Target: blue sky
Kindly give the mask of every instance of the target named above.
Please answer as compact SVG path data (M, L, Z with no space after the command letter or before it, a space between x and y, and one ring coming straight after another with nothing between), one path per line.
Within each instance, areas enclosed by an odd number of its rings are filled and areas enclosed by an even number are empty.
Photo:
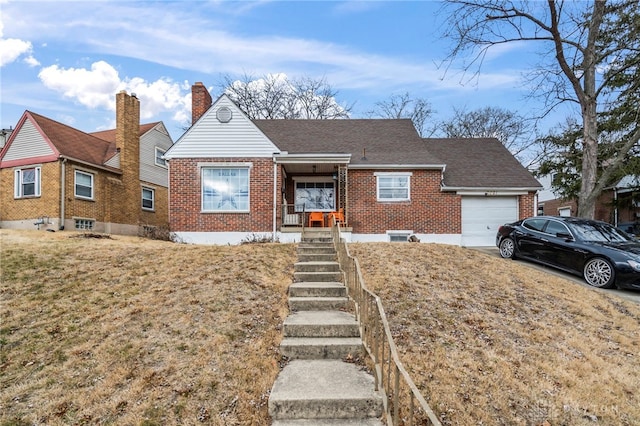
M190 118L190 86L199 80L209 87L215 99L220 93L223 76L238 77L283 73L292 78L300 77L323 78L338 92L337 102L354 106L352 117L358 118L392 95L405 93L428 100L435 111L433 121L450 117L453 107L470 109L486 106L501 106L529 116L538 112L541 106L525 98L530 89L523 85L522 75L537 59L527 46L512 44L491 52L478 79L470 83L455 65L446 72L441 65L452 43L440 37L446 16L438 13L443 4L435 1L174 1L12 1L0 0L0 72L1 84L0 127L15 126L24 110L30 110L88 132L114 127L115 94L122 90L136 93L141 101L142 122L163 121L176 141Z

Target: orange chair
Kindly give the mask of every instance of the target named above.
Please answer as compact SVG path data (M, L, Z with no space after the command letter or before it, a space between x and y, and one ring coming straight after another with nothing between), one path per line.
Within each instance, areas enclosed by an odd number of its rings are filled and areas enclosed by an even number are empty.
M309 227L313 227L315 223L319 223L321 227L324 227L324 214L321 212L310 212L309 215Z
M336 211L329 213L329 219L334 218L337 224L341 225L345 225L344 209L340 207L339 211Z

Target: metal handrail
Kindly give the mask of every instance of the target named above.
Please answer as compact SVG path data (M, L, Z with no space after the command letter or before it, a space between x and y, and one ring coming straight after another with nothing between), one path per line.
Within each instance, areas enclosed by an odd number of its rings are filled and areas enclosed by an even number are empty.
M331 233L350 298L353 302L355 314L359 324L364 347L373 363L375 372L374 376L376 391L382 391L387 425L428 425L441 426L441 423L420 392L401 363L380 298L366 287L359 266L358 260L350 255L345 240L341 237L340 228L334 221L331 225Z

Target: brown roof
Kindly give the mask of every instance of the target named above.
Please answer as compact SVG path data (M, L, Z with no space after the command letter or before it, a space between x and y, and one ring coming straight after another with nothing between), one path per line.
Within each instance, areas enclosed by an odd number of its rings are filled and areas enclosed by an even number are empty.
M116 137L116 129L112 129L108 130L100 131L88 133L91 135L107 141L115 143ZM142 136L156 126L160 122L153 122L155 123L140 124L139 136Z
M252 120L256 125L278 148L291 154L325 153L352 154L350 165L425 165L436 166L444 164L439 157L428 151L410 119L379 119L289 120Z
M446 165L443 183L445 187L466 188L542 188L540 184L526 168L522 166L514 156L496 138L474 138L468 139L450 138L444 139L429 138L424 140L427 149L445 161Z
M72 158L96 165L102 165L112 157L116 152L115 135L117 130L113 129L98 132L86 133L56 121L33 112L27 111L27 112L62 156ZM156 126L159 122L140 125L140 135L144 134Z
M111 143L66 125L33 112L27 112L62 156L73 158L96 165L102 165L110 156L111 151L115 152L115 146L111 148Z

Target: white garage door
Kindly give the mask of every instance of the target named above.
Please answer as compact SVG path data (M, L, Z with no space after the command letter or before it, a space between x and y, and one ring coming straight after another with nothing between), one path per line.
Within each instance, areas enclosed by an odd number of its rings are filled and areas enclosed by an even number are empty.
M467 247L480 246L495 246L495 237L499 226L509 222L515 222L518 218L518 212L517 197L473 197L462 197L462 245Z

